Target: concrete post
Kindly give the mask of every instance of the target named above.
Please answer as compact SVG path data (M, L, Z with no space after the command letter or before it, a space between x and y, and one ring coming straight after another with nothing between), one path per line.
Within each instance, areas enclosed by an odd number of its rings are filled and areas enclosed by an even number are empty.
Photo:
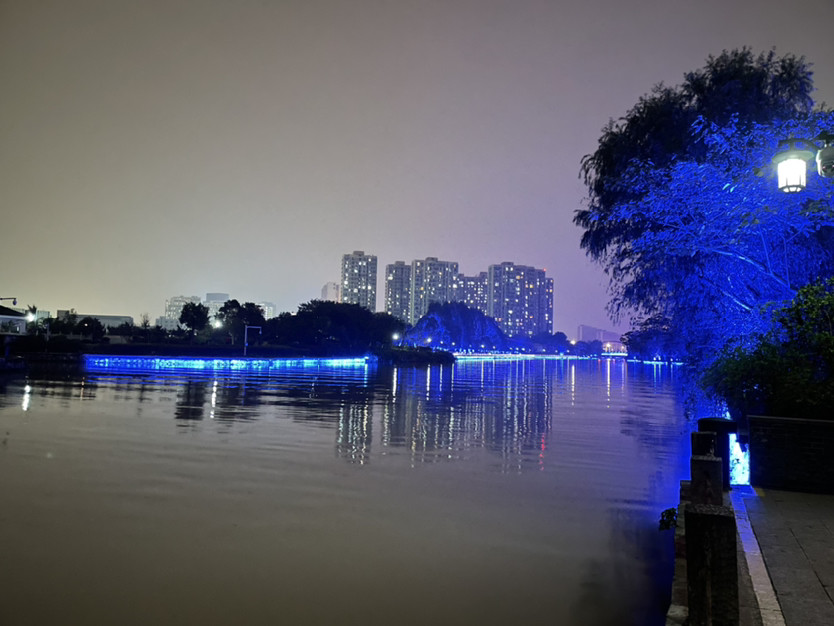
M698 419L698 430L701 432L712 432L716 433L716 443L715 456L722 458L723 478L723 490L729 490L730 486L730 465L729 442L729 433L737 433L737 426L736 422L728 419L710 417Z
M715 505L719 506L723 504L723 496L722 459L712 456L691 456L690 461L690 477L691 475L689 498L693 504Z
M712 432L699 432L691 432L691 442L692 456L715 456L716 440L716 433Z
M739 617L738 577L736 543L736 525L733 511L730 507L709 505L690 504L686 506L685 517L686 535L689 626L739 626Z

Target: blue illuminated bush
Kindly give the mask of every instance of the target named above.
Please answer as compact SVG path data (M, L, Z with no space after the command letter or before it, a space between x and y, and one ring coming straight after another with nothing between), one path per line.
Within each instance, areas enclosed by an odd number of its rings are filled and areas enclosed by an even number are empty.
M834 295L834 277L802 288L792 302L774 312L774 329L757 337L750 347L739 346L726 350L705 373L702 382L708 392L725 400L735 416L757 414L818 419L834 419Z

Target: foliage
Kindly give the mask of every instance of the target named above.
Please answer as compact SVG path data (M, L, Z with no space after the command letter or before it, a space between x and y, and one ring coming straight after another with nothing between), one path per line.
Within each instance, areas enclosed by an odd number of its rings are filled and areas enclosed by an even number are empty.
M483 313L460 302L452 302L442 303L434 302L429 305L427 312L404 337L404 342L411 345L456 350L493 350L506 351L508 346L507 338L495 321Z
M585 357L598 357L602 355L604 351L604 347L602 341L598 340L593 340L589 341L578 341L569 348L569 353L576 356Z
M750 346L736 346L725 350L706 372L701 383L711 395L723 398L735 415L762 414L823 419L832 419L831 407L834 403L834 277L801 288L792 302L773 311L774 329L758 336Z
M78 321L78 317L74 309L70 309L70 311L64 316L57 318L51 318L44 320L44 324L48 327L51 333L56 334L71 334L75 332Z
M560 331L552 334L548 333L540 333L532 336L529 341L531 352L557 354L568 354L572 347L565 333Z
M245 326L259 326L263 328L266 320L263 315L263 310L257 305L251 302L246 302L242 306L236 298L225 302L217 314L217 319L222 325L224 332L230 336L233 344L237 341L241 341L245 335Z
M363 354L382 345L390 344L394 335L403 332L404 324L387 313L374 313L357 304L313 300L299 306L296 314L283 313L267 322L266 336L275 343L314 350L318 352L334 354Z
M209 308L200 303L187 302L183 306L178 321L187 328L192 336L196 333L202 331L208 326L209 320ZM142 325L143 329L147 329L149 324L145 318Z
M671 359L678 360L682 359L686 352L677 335L670 332L670 319L660 316L655 316L642 321L637 328L627 332L623 336L623 341L630 356L646 361Z
M779 139L791 136L813 137L834 125L832 112L812 111L810 69L803 59L771 53L755 56L745 48L710 57L704 69L688 74L679 88L657 87L622 118L605 126L597 151L583 159L581 171L589 191L586 209L577 211L573 221L584 229L581 244L587 254L602 265L610 277L610 313L616 318L628 313L635 324L663 319L669 333L677 336L689 356L707 362L716 347L735 335L766 330L769 320L761 311L762 303L790 299L802 285L834 272L832 184L811 176L806 194L779 193L772 178L755 176L754 167L769 163Z
M662 511L659 521L659 531L674 529L677 525L677 508L669 508Z
M89 316L79 320L76 326L76 329L79 334L85 337L90 337L93 341L97 341L101 340L105 333L105 328L101 322L97 319Z

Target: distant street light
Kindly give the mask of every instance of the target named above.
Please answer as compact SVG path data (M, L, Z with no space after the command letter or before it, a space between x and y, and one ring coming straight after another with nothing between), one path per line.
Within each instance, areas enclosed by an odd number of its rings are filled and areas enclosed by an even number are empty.
M243 356L245 357L247 356L248 340L248 332L251 327L258 330L259 336L261 333L261 326L255 326L245 325L244 344L244 352Z
M12 305L15 306L17 305L17 298L15 297L0 297L0 301L7 300L12 300Z
M791 138L780 141L777 153L771 158L777 169L778 188L785 192L790 193L801 192L807 185L806 168L807 161L815 159L818 173L821 177L828 178L834 177L834 135L824 131L813 140L798 138ZM821 147L815 142L823 142Z

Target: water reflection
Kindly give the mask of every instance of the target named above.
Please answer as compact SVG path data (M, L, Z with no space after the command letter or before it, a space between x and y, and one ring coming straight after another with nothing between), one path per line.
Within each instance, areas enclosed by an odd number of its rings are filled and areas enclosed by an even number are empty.
M610 412L619 418L621 432L637 440L646 450L660 452L674 448L682 430L670 432L664 423L646 416L653 411L657 389L674 378L674 369L661 365L643 365L617 360L540 359L465 360L453 365L412 368L322 366L278 369L268 374L238 372L114 373L93 372L62 380L32 379L22 401L27 407L39 399L55 398L68 408L73 402L101 399L115 405L131 404L139 415L151 405L155 415L168 413L183 426L202 422L227 423L288 419L296 423L333 429L337 456L364 465L387 451L406 451L414 465L464 459L478 450L490 451L501 471L541 470L559 460L554 451L564 433L553 436L554 422L581 423L584 433L571 432L567 437L595 437L598 430L609 432L609 422L599 423L599 415ZM648 369L649 375L635 378L635 385L626 385L630 372ZM593 407L593 420L582 416Z
M206 396L206 382L188 380L184 384L179 392L175 407L174 418L180 420L202 420L204 416Z
M671 369L603 360L505 359L461 361L453 366L414 368L304 366L272 372L92 372L61 378L34 378L7 386L0 403L3 443L0 460L16 471L0 473L0 484L12 498L9 510L24 511L38 524L3 519L4 537L34 527L31 546L48 542L49 550L18 549L12 553L15 573L30 563L27 575L1 578L6 588L21 579L38 594L41 571L58 571L31 555L54 553L62 564L91 563L90 571L103 572L98 588L112 580L120 585L116 592L97 596L148 600L163 588L175 590L190 624L204 606L209 613L225 584L248 605L281 614L322 608L320 623L335 623L344 615L338 602L320 603L321 596L337 598L358 616L368 607L362 591L374 587L391 605L384 618L353 623L389 623L394 610L423 597L410 623L425 623L456 608L454 623L655 624L667 558L656 530L657 517L676 492L686 431ZM156 555L176 553L176 569L156 587L121 585L128 576L156 582L161 574ZM48 589L71 589L65 597L82 598L80 574L49 580ZM58 532L49 526L54 518L76 525ZM88 532L89 519L98 520L97 536ZM233 584L221 572L238 572ZM49 465L40 460L57 448ZM287 590L278 600L274 589Z

